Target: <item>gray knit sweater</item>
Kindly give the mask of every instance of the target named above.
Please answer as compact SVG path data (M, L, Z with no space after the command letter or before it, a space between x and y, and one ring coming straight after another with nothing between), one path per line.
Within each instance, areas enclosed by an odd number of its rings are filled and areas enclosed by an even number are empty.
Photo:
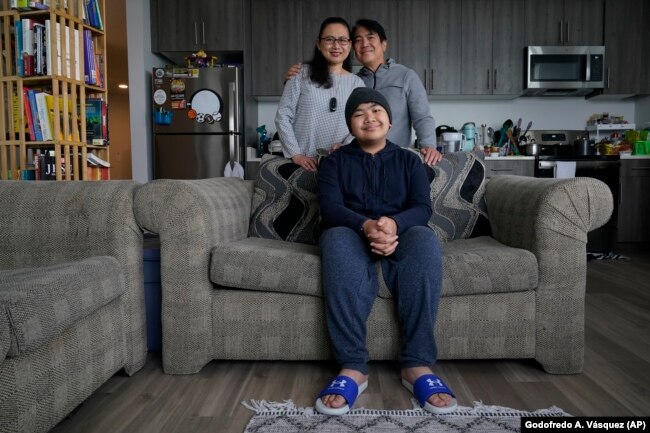
M313 157L317 155L317 149L328 149L336 143L348 144L352 139L345 120L345 105L352 90L357 87L364 87L364 82L355 74L332 75L333 86L328 89L315 85L309 78L309 65L303 65L299 74L291 78L285 85L276 115L275 122L285 157L290 158L299 154ZM330 111L330 101L333 97L337 99L336 111Z

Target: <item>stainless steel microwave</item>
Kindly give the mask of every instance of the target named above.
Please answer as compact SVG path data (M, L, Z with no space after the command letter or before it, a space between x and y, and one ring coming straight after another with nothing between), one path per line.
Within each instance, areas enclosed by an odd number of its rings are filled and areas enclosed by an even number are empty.
M586 95L597 89L604 89L605 46L527 46L525 95L536 96L581 96Z

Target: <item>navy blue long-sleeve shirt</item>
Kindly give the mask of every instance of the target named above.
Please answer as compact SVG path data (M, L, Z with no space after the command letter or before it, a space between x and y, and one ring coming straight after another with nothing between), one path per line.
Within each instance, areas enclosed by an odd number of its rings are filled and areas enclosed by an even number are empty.
M365 221L369 219L375 220L382 216L390 217L397 223L398 235L413 226L421 225L426 226L432 213L430 197L430 185L422 162L417 155L388 141L385 148L373 155L363 152L355 139L352 143L339 149L320 161L318 173L319 203L323 229L340 226L344 226L360 232Z

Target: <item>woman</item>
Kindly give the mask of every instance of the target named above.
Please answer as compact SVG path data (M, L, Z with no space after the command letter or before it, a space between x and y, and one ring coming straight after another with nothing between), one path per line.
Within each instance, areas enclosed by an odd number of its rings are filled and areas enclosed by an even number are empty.
M345 122L344 109L348 97L355 87L364 87L363 81L351 72L350 52L351 48L350 27L344 19L337 17L331 17L324 20L321 25L312 60L303 65L299 74L292 78L286 83L276 116L276 125L285 157L291 158L293 162L307 170L316 171L318 150L332 150L340 145L349 143L352 139Z

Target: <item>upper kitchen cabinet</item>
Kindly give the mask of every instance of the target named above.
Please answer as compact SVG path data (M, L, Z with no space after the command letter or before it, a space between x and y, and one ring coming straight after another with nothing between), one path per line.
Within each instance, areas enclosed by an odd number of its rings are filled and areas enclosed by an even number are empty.
M300 0L251 0L251 6L252 14L251 18L252 46L252 94L258 96L275 96L283 94L284 78L287 70L291 65L306 60L303 56L302 17Z
M603 45L604 0L525 0L525 45Z
M524 4L518 0L462 0L462 7L462 70L461 95L521 95L523 91L524 68Z
M357 0L350 3L350 26L353 27L358 19L372 19L378 21L382 26L387 34L388 42L386 56L395 59L398 63L400 58L398 44L398 2L393 0ZM354 54L354 46L352 49L353 65L360 65Z
M462 6L461 2L454 0L400 0L398 13L399 19L398 49L399 55L398 62L413 69L420 77L429 95L457 95L461 93L461 32Z
M244 46L244 14L243 3L238 0L195 0L183 2L175 0L151 0L152 51L157 52L168 52L181 51L192 52L201 49L211 52L243 50Z
M305 61L312 58L321 23L326 17L340 17L350 22L350 1L346 0L331 0L327 1L313 0L302 0L302 59Z
M648 17L644 18L643 9L650 11L647 0L605 0L605 13L606 19L604 27L605 46L606 80L603 95L630 95L648 92L647 81L643 79L643 57L648 57L643 53L648 53L648 48L644 48L644 37L650 32L638 31L648 25Z

